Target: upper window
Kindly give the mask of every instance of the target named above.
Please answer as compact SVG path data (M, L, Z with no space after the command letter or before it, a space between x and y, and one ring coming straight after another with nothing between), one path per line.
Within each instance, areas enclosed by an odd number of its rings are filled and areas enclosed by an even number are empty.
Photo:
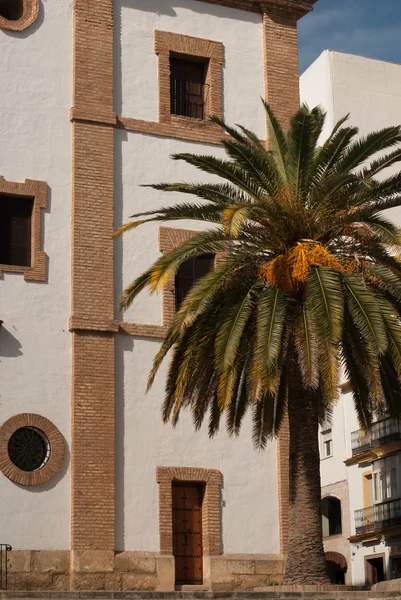
M332 431L331 429L327 429L321 433L322 438L321 449L321 454L322 458L328 458L332 456L333 454L333 448Z
M206 77L207 67L207 62L200 60L192 60L171 56L170 59L170 88L171 114L179 115L199 119L205 119L205 114Z
M175 279L175 296L176 310L179 310L180 307L187 294L196 281L210 272L213 267L215 256L211 254L205 255L189 259L182 264L178 270Z
M219 42L163 31L155 31L155 51L158 56L159 121L171 125L170 133L175 132L179 137L180 127L183 133L186 126L185 118L194 120L193 125L199 125L203 132L221 136L221 128L207 119L210 114L222 118L223 83L222 79L223 45Z
M31 225L33 205L33 198L3 197L0 198L0 264L16 266L23 266L27 267L31 266Z
M342 532L341 505L341 501L334 497L327 497L322 500L321 506L322 512L322 521L323 537L327 537L341 534Z

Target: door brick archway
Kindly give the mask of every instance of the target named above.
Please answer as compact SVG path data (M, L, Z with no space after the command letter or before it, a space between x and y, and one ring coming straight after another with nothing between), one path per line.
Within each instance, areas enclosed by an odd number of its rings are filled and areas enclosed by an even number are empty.
M160 554L173 555L173 525L172 492L173 482L186 482L201 483L205 485L202 506L202 528L203 556L216 556L221 555L221 529L220 490L222 482L222 474L218 470L184 467L157 467L156 472L157 483L159 484L159 518Z

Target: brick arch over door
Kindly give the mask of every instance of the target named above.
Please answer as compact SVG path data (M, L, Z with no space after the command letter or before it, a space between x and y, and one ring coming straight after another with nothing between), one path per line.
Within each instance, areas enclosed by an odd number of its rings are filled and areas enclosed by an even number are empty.
M157 467L156 472L157 483L159 484L159 516L160 550L161 554L173 555L173 549L172 491L173 482L196 482L205 484L205 489L202 506L203 556L215 556L221 554L221 537L220 490L222 483L222 475L220 471L216 470L186 467Z

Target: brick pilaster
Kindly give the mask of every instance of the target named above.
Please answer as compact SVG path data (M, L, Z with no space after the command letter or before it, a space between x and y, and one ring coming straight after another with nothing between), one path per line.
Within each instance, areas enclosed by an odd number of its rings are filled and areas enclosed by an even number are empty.
M266 2L262 3L263 17L264 61L265 93L265 98L284 127L288 127L291 116L296 112L300 105L299 86L298 46L297 21L300 16L298 12L287 7L281 8L274 3Z
M306 11L305 4L297 8L294 2L283 2L281 5L280 0L267 0L261 3L263 16L265 97L282 126L288 128L292 116L298 109L300 105L297 21ZM286 554L288 549L289 487L289 432L288 419L284 420L277 443L278 502L279 506L280 548L282 554ZM309 10L313 3L309 2Z
M114 335L119 327L114 320L113 211L114 177L114 125L116 120L113 108L113 0L74 0L74 85L71 118L73 126L72 264L72 311L69 326L73 334L72 373L72 512L71 520L72 534L71 546L73 551L88 550L113 551L115 544L115 438Z

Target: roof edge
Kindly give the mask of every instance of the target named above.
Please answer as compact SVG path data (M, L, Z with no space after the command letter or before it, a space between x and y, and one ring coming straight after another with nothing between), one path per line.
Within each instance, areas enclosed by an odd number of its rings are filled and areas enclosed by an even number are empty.
M298 18L299 18L310 12L313 8L313 5L319 0L199 0L211 4L223 6L229 8L233 8L255 13L262 13L267 9L279 9L285 11L291 11L297 14Z

